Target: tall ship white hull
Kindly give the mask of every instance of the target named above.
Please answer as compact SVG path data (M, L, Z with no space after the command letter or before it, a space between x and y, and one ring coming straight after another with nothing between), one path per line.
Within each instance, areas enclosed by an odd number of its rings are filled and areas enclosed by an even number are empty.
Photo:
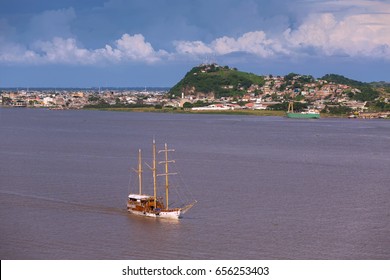
M174 219L178 219L182 217L181 215L181 211L180 210L172 212L167 212L163 211L158 213L146 212L139 211L133 210L129 210L127 211L135 215L156 218Z
M128 212L133 214L135 215L148 217L157 218L174 219L178 219L182 218L182 214L180 208L179 210L169 211L152 212L142 211L132 209L128 209Z
M165 161L161 161L165 166L165 173L161 174L157 174L156 169L157 162L156 159L156 148L155 141L153 141L153 162L152 167L148 165L152 171L153 179L154 194L152 195L142 194L142 174L143 172L142 167L141 150L139 150L138 165L138 169L133 171L138 172L139 186L139 194L129 193L127 201L127 212L140 216L169 219L180 219L184 213L194 206L196 201L180 208L168 208L169 186L169 175L174 175L177 173L169 173L168 168L168 163L175 161L171 160L168 160L168 152L171 152L175 150L168 150L166 143L165 145L165 149L159 152L165 152ZM165 176L165 206L162 197L157 197L157 176Z
M158 197L156 203L157 207L154 207L154 198L153 196L134 194L129 194L128 198L127 207L128 212L136 215L150 217L158 218L177 219L181 218L182 212L182 208L164 209L164 206Z

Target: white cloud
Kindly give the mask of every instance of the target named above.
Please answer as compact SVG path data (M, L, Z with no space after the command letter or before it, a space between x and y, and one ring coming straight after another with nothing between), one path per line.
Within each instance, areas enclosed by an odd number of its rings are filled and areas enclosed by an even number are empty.
M177 53L182 54L198 55L209 54L213 52L213 50L204 43L200 41L177 41L173 43L175 44Z
M388 14L360 14L348 16L338 20L332 13L326 13L311 16L295 30L286 30L284 34L285 39L293 48L297 52L301 52L308 47L314 47L319 52L329 56L340 54L351 56L377 57L390 58L390 18Z
M71 38L65 39L57 37L50 41L41 41L34 44L34 48L42 61L50 63L77 63L88 64L91 59L91 51L78 47L75 39Z
M279 33L268 33L263 30L246 33L237 38L224 36L214 40L209 44L199 41L180 41L175 44L177 52L197 55L213 53L215 55L224 55L235 52L243 52L252 54L262 58L271 58L279 55L295 57L308 54L313 55L328 56L341 55L353 57L368 57L390 59L390 4L382 1L351 0L333 1L329 0L318 3L305 3L315 11L309 14L306 18L302 18L299 26L294 29L289 29ZM333 12L323 12L329 10Z
M237 39L227 38L226 37L215 40L212 44L214 45L218 53L224 54L224 52L229 51L229 52L238 51L254 54L260 57L269 57L275 55L279 53L287 53L276 40L269 39L264 31L255 31L246 33Z
M5 20L0 21L0 31L8 31L0 33L0 63L13 64L17 63L54 64L73 64L90 65L102 63L124 63L130 61L153 63L163 60L185 56L191 58L205 55L222 56L234 53L247 53L262 58L271 58L279 56L297 57L308 54L312 55L325 56L343 55L353 57L369 57L390 60L390 4L378 1L351 0L333 1L323 1L319 4L312 2L314 7L306 18L302 17L298 27L272 33L265 30L259 30L245 33L240 36L221 36L213 39L208 42L198 40L174 41L172 52L154 49L151 43L146 40L142 34L124 34L118 39L100 48L91 49L82 47L82 43L72 33L71 23L76 17L76 13L72 8L45 12L34 18L31 22L33 26L31 30L41 30L44 34L35 38L41 39L31 43L29 47L6 40L13 32ZM53 19L53 28L45 25ZM46 26L43 30L40 26Z
M287 53L287 51L280 45L278 41L267 38L265 31L255 31L246 33L236 39L231 37L224 36L213 40L210 44L206 44L200 41L179 41L175 43L177 52L181 54L185 53L189 54L200 55L208 54L212 53L216 55L224 55L235 52L244 52L256 55L260 57L268 57L273 56L279 53Z
M133 60L140 60L148 62L154 62L160 60L164 56L169 54L163 50L155 51L150 43L146 42L144 37L140 34L135 34L133 37L128 34L124 34L120 39L116 41L116 46L122 58Z
M123 34L121 38L115 41L115 46L107 45L103 48L97 49L86 49L78 46L76 39L72 38L66 38L56 37L49 41L38 41L33 44L31 49L27 49L21 45L9 43L0 45L0 62L11 63L26 63L45 64L49 63L60 64L80 64L84 65L108 62L115 62L138 61L149 63L154 63L169 55L165 50L155 51L150 43L146 42L144 37L140 34L136 34L132 36L128 34Z
M11 63L30 63L36 60L38 56L37 55L36 53L32 51L27 49L21 45L9 42L7 42L3 39L0 36L0 62Z

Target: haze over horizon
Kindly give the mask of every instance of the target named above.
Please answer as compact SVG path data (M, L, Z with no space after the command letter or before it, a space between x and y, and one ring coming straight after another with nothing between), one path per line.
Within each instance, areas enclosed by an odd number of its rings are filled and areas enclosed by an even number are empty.
M204 62L213 62L260 75L285 75L291 72L312 75L317 78L331 72L364 82L381 81L390 81L390 2L383 0L293 0L289 1L221 0L197 0L193 1L169 0L91 0L81 1L71 0L55 1L43 0L38 2L25 0L15 0L2 3L0 13L0 87L170 87L177 83L192 67Z

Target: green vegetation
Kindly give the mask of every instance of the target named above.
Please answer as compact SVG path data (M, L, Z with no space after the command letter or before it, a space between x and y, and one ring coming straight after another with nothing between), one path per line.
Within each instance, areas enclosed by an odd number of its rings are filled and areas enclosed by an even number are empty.
M332 74L328 74L324 76L320 79L324 80L338 84L342 84L350 86L359 89L360 92L353 93L349 93L348 97L349 96L352 99L360 101L372 101L379 97L379 93L376 89L375 90L371 84L358 81L347 78L341 75Z
M97 104L89 104L84 106L84 108L89 109L126 109L143 108L147 108L154 107L150 105L136 104L121 104L123 103L110 104L106 102L103 100L102 100ZM161 104L160 107L162 108Z
M232 69L227 66L223 67L214 64L210 65L207 65L195 67L190 70L181 81L178 82L169 92L170 97L180 97L182 92L187 93L193 90L206 94L214 94L215 98L219 98L223 96L242 96L252 84L260 85L260 86L264 84L264 78L260 76L250 73L242 72L235 69Z
M374 102L370 102L366 105L369 107L370 111L378 112L389 111L390 111L390 103L387 103L379 100Z
M85 107L85 109L92 110L110 111L121 112L137 112L160 113L168 113L191 114L208 114L227 115L225 114L234 115L242 115L265 116L285 116L286 112L285 111L275 110L240 110L218 111L194 111L189 109L181 108L169 108L165 107L161 109L157 108L153 106L134 107L133 108L127 107L108 107L104 108L90 107Z
M297 83L302 84L315 82L315 78L313 76L309 75L301 75L294 73L289 73L288 75L284 76L284 78L287 84L291 84L291 83L294 79L296 84Z
M88 101L91 102L99 102L101 100L99 96L94 95L90 95L88 98Z
M268 107L269 110L286 111L288 110L288 102L282 102L284 103L280 103L272 105ZM308 105L307 103L295 102L293 103L294 111L295 112L300 112L304 110L305 109L307 109Z
M361 90L361 92L357 92L352 98L356 100L363 101L372 101L379 97L379 92L371 87L371 86L368 85L366 86L359 87L359 90Z
M339 105L326 105L324 109L320 112L323 113L328 113L334 115L344 115L349 114L353 111L352 110L350 107Z
M321 78L321 80L325 80L329 82L332 82L337 84L341 84L348 85L353 87L357 87L366 86L367 84L363 82L358 81L347 78L341 75L333 74L327 74Z

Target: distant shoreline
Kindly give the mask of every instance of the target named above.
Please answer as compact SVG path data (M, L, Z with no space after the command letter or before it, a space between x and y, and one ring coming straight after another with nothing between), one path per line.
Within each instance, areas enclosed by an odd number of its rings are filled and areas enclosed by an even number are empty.
M8 106L0 105L0 108L5 108L10 109L15 108L22 109L26 108L33 109L60 110L79 110L100 111L123 112L148 113L157 113L180 114L209 115L240 115L247 116L270 117L286 117L286 112L278 110L223 110L219 111L213 110L193 111L188 109L181 109L167 108L157 109L153 107L133 108L127 108L123 107L115 108L94 108L66 109L62 109L43 107L26 107L20 108L12 106ZM340 115L325 113L321 113L321 118L337 118L346 119L350 117L347 115ZM355 118L358 119L379 119L377 118ZM390 120L388 117L387 120Z
M286 111L270 110L223 110L219 111L211 110L197 111L177 109L163 108L165 109L157 109L153 107L148 107L146 108L84 108L84 110L110 111L121 112L137 112L162 113L185 114L195 114L200 115L198 114L221 115L236 115L259 116L269 116L286 117ZM349 118L345 115L337 115L326 113L321 113L321 118Z

